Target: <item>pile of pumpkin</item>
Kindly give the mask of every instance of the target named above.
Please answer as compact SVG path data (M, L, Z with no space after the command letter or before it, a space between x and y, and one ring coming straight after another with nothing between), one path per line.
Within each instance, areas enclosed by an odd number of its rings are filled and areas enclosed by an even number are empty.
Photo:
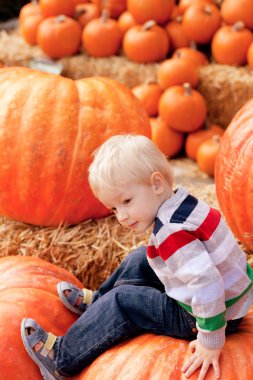
M161 62L158 67L156 83L144 83L133 89L134 94L140 99L150 118L152 133L152 139L167 157L174 157L184 150L187 157L196 161L201 171L213 177L215 160L219 146L219 138L223 133L223 129L215 125L207 125L207 109L204 97L196 89L199 79L198 73L199 67L208 63L208 57L198 49L210 44L212 56L219 64L244 65L248 61L253 68L253 22L251 14L253 14L253 3L249 0L240 0L236 2L229 0L220 1L210 0L185 0L173 1L147 0L143 2L131 0L40 0L33 1L22 8L19 17L21 33L28 44L38 44L47 55L53 58L58 58L78 53L81 49L90 55L96 57L105 57L118 54L121 48L127 58L138 63Z
M210 44L213 57L218 64L244 65L247 61L247 52L249 64L253 66L253 38L252 34L253 24L252 16L253 10L253 4L251 0L190 0L147 0L143 1L133 0L38 0L24 6L21 10L19 19L22 36L30 44L38 44L47 55L53 58L58 58L78 53L82 49L90 55L96 57L103 57L118 54L121 47L127 58L136 62L144 63L161 61L178 48L183 47L189 47L193 42L201 46Z

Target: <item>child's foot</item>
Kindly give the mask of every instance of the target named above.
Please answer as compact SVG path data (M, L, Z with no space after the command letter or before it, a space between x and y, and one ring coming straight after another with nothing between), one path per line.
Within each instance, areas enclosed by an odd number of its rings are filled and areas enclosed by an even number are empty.
M64 281L57 284L57 290L60 298L63 303L68 309L77 314L80 315L86 310L87 305L91 303L93 295L92 291L88 289L81 289L72 284Z
M45 380L63 380L66 378L57 372L55 364L53 359L54 357L54 350L53 348L58 338L54 335L50 333L46 333L35 320L28 318L23 319L21 326L21 336L25 347L28 353L32 359L38 366L42 375Z

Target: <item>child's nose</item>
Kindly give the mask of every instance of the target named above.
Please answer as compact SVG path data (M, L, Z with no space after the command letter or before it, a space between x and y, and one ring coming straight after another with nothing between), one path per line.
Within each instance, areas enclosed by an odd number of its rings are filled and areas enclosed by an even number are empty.
M121 224L123 222L127 219L127 215L125 211L125 210L119 210L117 216L118 220Z

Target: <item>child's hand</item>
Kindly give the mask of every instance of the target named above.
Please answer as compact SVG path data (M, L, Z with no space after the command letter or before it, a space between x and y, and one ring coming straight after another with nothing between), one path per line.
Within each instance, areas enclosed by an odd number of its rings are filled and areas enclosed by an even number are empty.
M188 361L183 365L182 370L186 377L188 377L200 367L201 367L200 373L198 379L199 380L203 380L205 377L207 372L210 365L212 365L214 370L215 376L216 378L220 378L220 374L219 357L222 349L214 350L208 349L204 347L200 344L198 340L194 340L189 345L193 353Z

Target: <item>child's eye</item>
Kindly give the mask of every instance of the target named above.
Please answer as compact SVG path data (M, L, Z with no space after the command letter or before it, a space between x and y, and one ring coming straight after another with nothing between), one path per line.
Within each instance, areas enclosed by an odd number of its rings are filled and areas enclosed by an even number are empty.
M130 203L131 201L131 199L127 199L123 201L123 204L126 205Z

